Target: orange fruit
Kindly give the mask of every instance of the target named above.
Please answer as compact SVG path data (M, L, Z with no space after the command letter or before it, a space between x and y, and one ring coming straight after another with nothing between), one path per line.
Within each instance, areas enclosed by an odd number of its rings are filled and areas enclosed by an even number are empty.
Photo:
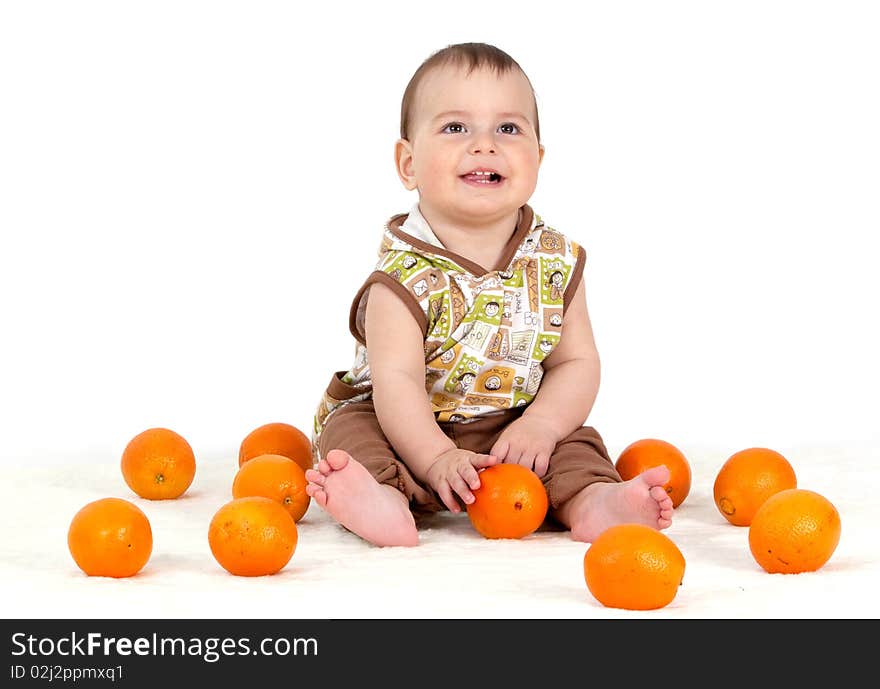
M674 508L679 506L690 492L692 477L691 467L685 455L674 445L664 440L653 438L643 438L633 442L622 451L615 464L615 468L624 481L634 478L648 469L663 464L670 470L670 480L663 486L672 500Z
M768 498L757 510L749 528L749 544L753 557L764 570L771 573L796 573L814 571L820 568L830 559L838 544L841 532L841 522L839 513L833 504L821 494L806 489L790 488L778 492Z
M145 514L134 504L124 499L109 497L91 502L82 507L72 518L68 532L68 548L77 566L87 575L121 578L132 576L141 570L150 558L153 543L151 525Z
M314 464L310 439L298 428L290 424L279 422L274 422L265 424L254 429L244 437L240 445L239 454L239 467L247 461L260 455L271 454L281 455L290 458L299 464L304 471L312 468Z
M795 488L797 484L795 472L792 466L784 456L770 448L754 447L736 452L727 459L716 476L713 489L715 505L729 523L739 526L748 526L759 508L770 496L784 489Z
M298 537L297 526L287 510L278 501L260 496L234 498L219 508L210 521L208 535L210 549L217 562L230 573L239 576L259 576L275 574L287 564L295 551Z
M605 529L587 549L583 563L585 581L590 592L603 606L635 610L648 610L664 607L674 599L683 579L685 567L685 559L676 545L668 536L650 527L639 524L622 524Z
M311 497L304 491L308 482L305 476L305 472L299 464L285 456L272 454L265 454L247 461L239 468L233 481L232 490L233 498L253 496L263 496L279 502L289 513L296 523L303 517L309 506Z
M474 528L484 537L492 539L502 538L519 539L535 531L543 522L548 511L549 503L546 491L540 479L530 468L516 464L496 464L479 472L481 486L473 492L475 501L467 506L467 514Z
M192 483L196 468L194 453L189 443L181 435L167 428L150 428L133 437L123 451L121 461L121 471L127 485L140 497L153 500L174 499L182 495Z

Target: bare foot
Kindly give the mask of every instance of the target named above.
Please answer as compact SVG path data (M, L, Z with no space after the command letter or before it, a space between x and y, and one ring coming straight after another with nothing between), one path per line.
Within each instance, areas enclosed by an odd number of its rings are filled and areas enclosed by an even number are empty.
M344 527L377 546L418 546L418 534L414 519L404 495L394 488L377 482L364 466L343 450L333 449L318 464L316 469L310 469L305 473L308 480L306 492Z
M672 522L673 508L671 499L663 487L670 475L668 468L661 465L648 470L628 481L620 483L597 482L588 486L561 507L557 514L558 518L571 529L571 537L576 540L590 543L609 527L624 523L639 523L661 530L669 527Z

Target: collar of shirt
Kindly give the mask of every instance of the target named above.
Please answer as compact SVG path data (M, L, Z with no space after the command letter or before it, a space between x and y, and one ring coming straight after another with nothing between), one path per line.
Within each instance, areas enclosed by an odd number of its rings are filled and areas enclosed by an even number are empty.
M431 230L430 226L419 210L418 202L415 202L406 219L401 226L402 231L414 237L439 248L445 248L442 243Z

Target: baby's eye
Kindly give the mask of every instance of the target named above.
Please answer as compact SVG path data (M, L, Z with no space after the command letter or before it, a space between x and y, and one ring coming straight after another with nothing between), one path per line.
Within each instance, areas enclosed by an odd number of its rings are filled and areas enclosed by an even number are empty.
M499 128L503 133L508 134L513 134L519 132L519 128L516 124L510 123L506 123L499 126Z
M460 123L449 123L444 127L443 131L445 132L447 131L451 133L462 133L464 130L464 125Z

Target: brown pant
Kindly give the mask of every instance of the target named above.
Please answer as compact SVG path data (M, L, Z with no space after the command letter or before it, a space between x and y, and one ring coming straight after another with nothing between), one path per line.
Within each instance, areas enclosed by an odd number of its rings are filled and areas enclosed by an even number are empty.
M363 464L378 482L393 486L405 494L414 513L429 513L446 509L438 495L430 486L416 479L398 456L380 428L371 400L349 404L334 412L328 419L319 440L318 455L323 458L331 449L342 449ZM621 480L598 432L593 427L583 426L559 442L550 457L548 470L542 478L551 508L555 510L586 486L598 481L617 482ZM486 416L467 423L453 422L438 424L442 431L460 448L487 455L506 426L522 414L524 408L516 408L497 415Z

